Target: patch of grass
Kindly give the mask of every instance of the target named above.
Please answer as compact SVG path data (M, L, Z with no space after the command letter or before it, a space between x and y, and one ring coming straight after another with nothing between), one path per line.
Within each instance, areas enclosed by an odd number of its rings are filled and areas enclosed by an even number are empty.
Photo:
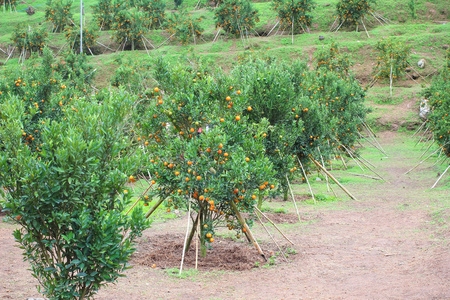
M189 278L192 279L192 277L196 277L199 273L199 271L194 269L184 269L180 275L179 272L179 268L171 268L169 269L165 269L164 272L169 276L181 279L185 279Z

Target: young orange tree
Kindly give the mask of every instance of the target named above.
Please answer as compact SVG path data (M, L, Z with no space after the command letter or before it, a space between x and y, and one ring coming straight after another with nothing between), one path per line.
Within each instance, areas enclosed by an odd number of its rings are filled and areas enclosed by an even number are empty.
M313 17L311 13L315 6L315 3L311 0L275 0L273 3L274 10L277 12L277 18L279 19L281 27L290 30L293 25L294 30L302 29L302 31L306 31L309 26L310 28Z
M140 45L143 40L142 36L147 32L150 24L149 18L147 17L145 13L135 8L130 9L118 11L115 16L115 20L112 26L112 28L114 31L113 35L117 43L122 44L124 49L127 48L133 50Z
M99 37L97 28L85 27L83 29L83 53L89 54L93 54L94 48L92 47L96 46L96 41ZM79 52L80 46L80 27L71 26L65 29L65 36L70 46L74 51Z
M224 0L216 10L215 15L215 25L216 29L220 27L224 29L228 33L238 36L239 35L248 35L252 28L254 27L255 23L259 22L258 12L253 7L250 1L246 0Z
M91 6L93 10L93 15L97 22L98 27L102 30L108 30L112 28L112 26L116 12L122 7L122 2L115 2L114 4L112 0L99 0L96 5Z
M53 25L53 32L62 32L66 26L71 24L70 20L74 18L70 10L73 1L55 0L47 0L47 7L45 13L45 21L51 21Z
M193 41L197 38L199 38L204 30L200 25L202 18L193 19L190 14L188 14L185 12L181 12L172 14L169 18L167 18L165 27L168 32L172 34L174 39L179 40L182 45L187 45L189 41Z
M336 6L337 14L341 23L343 23L342 26L356 26L362 22L363 18L371 12L376 2L375 0L340 0Z
M158 187L155 194L170 207L192 209L194 222L190 237L194 235L198 223L200 222L200 234L202 249L202 255L206 255L206 247L214 241L215 228L224 221L230 230L234 229L239 233L249 234L247 225L251 225L250 221L244 222L241 218L241 211L252 213L257 199L257 194L273 187L274 176L271 163L265 155L263 140L266 138L267 120L257 123L249 122L248 118L242 114L246 102L241 92L226 86L228 96L217 98L213 95L217 85L213 78L205 73L201 67L172 69L165 67L170 72L163 75L166 79L160 81L162 89L173 92L163 95L159 88L155 88L149 101L148 108L138 121L140 143L150 151L151 158L147 167L153 177L154 182Z
M11 40L12 40L20 53L24 48L28 51L41 53L45 46L48 34L44 28L40 29L28 28L28 26L23 23L16 25L15 29L12 34Z

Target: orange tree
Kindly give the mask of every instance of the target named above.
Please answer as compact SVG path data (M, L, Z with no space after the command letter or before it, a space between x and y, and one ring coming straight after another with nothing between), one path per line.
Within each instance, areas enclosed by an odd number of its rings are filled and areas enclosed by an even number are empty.
M71 24L70 21L74 17L70 11L71 6L73 2L72 1L54 0L47 0L47 7L45 13L45 21L51 21L53 25L52 32L62 32L66 26Z
M98 30L95 28L83 27L83 53L89 54L93 54L93 48L96 44L96 40L98 39ZM71 26L65 29L66 33L65 34L67 40L69 44L74 51L79 52L80 46L80 27Z
M257 22L259 22L258 12L253 7L250 1L246 0L224 0L216 10L215 15L215 25L216 29L220 27L224 29L228 33L236 35L248 35L248 34Z
M244 62L232 71L232 76L235 82L240 85L247 100L246 104L247 108L244 112L251 122L260 122L266 118L270 125L265 134L268 136L264 140L266 155L274 165L275 175L277 181L281 183L279 188L284 195L284 200L287 200L289 190L287 176L291 177L296 166L297 162L295 156L294 145L304 134L303 128L304 124L302 120L298 118L298 112L296 108L300 101L300 97L297 95L293 86L288 66L282 62L273 60L249 58ZM258 205L261 206L261 197ZM306 64L301 66L306 68Z
M373 7L377 1L373 0L340 0L336 5L337 14L339 18L341 23L343 22L342 26L355 26L359 24L366 15L373 11Z
M342 76L349 76L349 69L352 64L347 53L343 52L335 42L333 42L329 47L320 49L314 53L315 67L316 70L323 68L339 73Z
M273 3L274 10L277 12L277 16L280 22L280 24L283 28L290 29L292 28L292 24L294 23L294 30L300 28L304 31L307 30L303 27L310 27L313 17L311 13L314 7L315 7L315 3L311 0L275 0Z
M15 0L0 0L0 6L2 6L7 7L11 9L11 11L13 11L13 7L15 7L17 1Z
M193 19L190 15L185 12L181 12L179 13L174 13L168 18L167 18L165 27L167 31L173 35L173 38L179 40L182 45L186 45L189 41L193 41L195 37L199 38L204 30L200 25L202 18Z
M116 13L114 22L111 28L114 30L113 35L117 43L124 44L124 48L127 48L133 50L143 42L142 37L148 30L150 22L149 18L147 17L145 13L135 8L125 10L121 10Z
M149 19L149 25L148 23L149 28L154 29L156 29L162 27L165 21L165 10L166 4L160 0L141 0L139 5L146 14Z
M127 216L122 212L130 202L131 194L124 188L129 176L137 170L143 152L134 147L128 132L131 128L128 124L133 107L134 100L124 93L111 95L108 91L100 105L81 99L72 101L72 109L63 111L60 120L45 119L38 128L41 133L41 143L39 151L34 151L23 141L23 129L29 127L37 110L28 113L28 104L18 97L10 94L0 102L0 150L0 171L1 203L17 227L13 234L23 251L24 257L30 262L32 272L39 282L47 298L54 299L89 299L102 286L115 281L127 267L127 261L135 249L131 243L147 226L141 210L137 209ZM123 237L128 232L128 238Z
M442 149L443 152L448 156L450 156L450 97L449 85L450 77L450 50L446 51L447 64L443 68L440 74L434 78L431 86L424 91L424 96L428 99L431 106L431 112L428 117L428 122L430 123L430 127L434 135L434 139Z
M120 10L123 4L120 1L114 2L111 0L99 0L96 5L91 6L93 10L93 15L97 22L98 27L102 30L108 30L112 28L112 26L116 12Z
M378 53L377 54L377 64L374 69L373 73L375 74L374 77L383 78L391 78L396 79L406 72L404 71L408 66L408 61L411 50L411 47L405 44L404 42L396 41L391 38L386 38L388 39L383 39L377 42L375 49Z
M12 34L11 40L13 41L19 52L25 49L28 51L41 53L46 44L46 40L48 36L48 34L45 29L32 29L28 30L28 26L23 23L16 25L15 29Z
M202 255L206 255L206 249L214 240L215 228L224 221L230 230L234 229L239 233L249 234L247 224L238 221L242 211L253 213L258 193L274 188L272 164L265 155L263 140L266 138L267 122L251 123L243 113L246 101L241 93L229 87L218 87L212 77L205 74L202 67L174 68L159 66L158 70L165 68L168 72L159 75L161 86L153 91L147 102L147 108L137 121L140 143L149 150L150 160L147 167L158 189L154 192L170 208L190 208L195 214L191 217L195 220L191 232L190 241L196 230L197 225L200 221L200 234L202 249ZM228 93L216 98L219 93L217 89ZM229 108L229 102L235 103ZM164 97L160 90L164 90Z

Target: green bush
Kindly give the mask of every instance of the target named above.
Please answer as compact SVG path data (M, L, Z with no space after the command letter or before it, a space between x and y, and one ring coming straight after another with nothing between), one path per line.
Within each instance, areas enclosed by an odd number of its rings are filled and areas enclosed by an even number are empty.
M51 299L91 298L100 287L116 280L127 267L127 261L134 250L132 242L147 226L141 210L135 209L131 215L126 216L123 212L132 196L124 187L129 175L136 171L142 158L140 150L134 148L130 139L128 123L134 100L124 93L104 96L101 105L80 99L72 102L73 110L65 110L62 122L48 120L40 125L41 142L39 151L33 152L22 140L22 131L32 119L33 115L24 115L26 106L18 97L10 96L0 103L0 147L6 151L0 151L0 180L2 205L18 226L14 236L31 265L31 270L43 289L44 294ZM123 238L128 232L129 238Z
M94 47L99 36L97 28L83 27L83 53L88 55L92 54L93 56ZM69 44L73 50L78 53L80 52L80 27L71 26L65 29L65 36Z

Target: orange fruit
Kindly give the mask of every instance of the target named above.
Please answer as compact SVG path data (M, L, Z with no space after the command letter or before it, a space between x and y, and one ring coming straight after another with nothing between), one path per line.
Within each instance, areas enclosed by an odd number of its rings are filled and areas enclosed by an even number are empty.
M248 106L247 110L250 111L252 110L252 107L250 106Z
M230 95L229 97L228 95L226 98L227 101L230 101L231 99Z
M155 87L154 90L155 92L159 92L159 88L157 87Z
M254 201L257 197L256 196L256 195L253 195L251 196Z
M238 89L236 93L239 95L241 94L241 91L239 90Z
M213 238L210 238L210 241L211 243L215 241L214 240Z
M249 157L246 157L245 160L247 162L250 160Z
M17 218L15 219L19 221L22 217L21 215L17 215L15 218Z
M237 121L239 121L240 120L240 116L236 116L235 119Z
M186 176L185 181L189 181L190 180L188 176L187 178Z
M197 176L196 178L197 180L201 180L201 176Z
M222 118L221 117L220 122L224 122L224 118Z
M212 236L212 234L211 233L207 233L206 236L207 238L211 238Z

